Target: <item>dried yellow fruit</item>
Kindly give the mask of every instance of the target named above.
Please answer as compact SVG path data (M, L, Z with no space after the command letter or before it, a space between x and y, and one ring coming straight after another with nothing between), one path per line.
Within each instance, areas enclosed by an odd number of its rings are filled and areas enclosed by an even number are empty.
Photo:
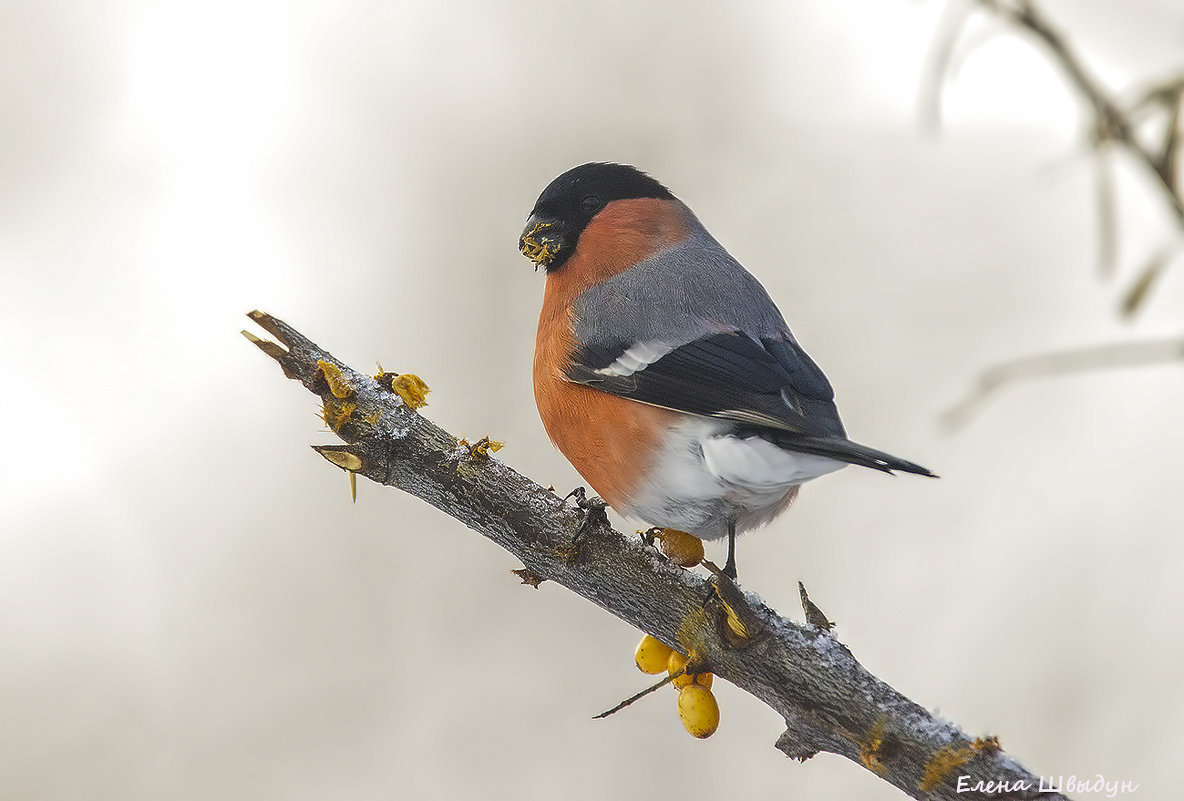
M413 374L400 374L391 379L390 385L393 392L397 394L410 409L415 410L427 405L426 397L430 392L428 385L420 378Z
M317 365L332 393L335 397L343 399L351 397L355 394L355 390L350 381L340 368L336 364L322 360L318 360Z
M694 674L685 674L672 680L672 685L677 689L681 689L687 686L694 684L710 689L713 683L713 674L709 672Z
M704 548L702 540L686 532L673 529L660 529L653 534L655 539L659 540L661 552L671 561L683 567L693 567L699 564L704 557Z
M356 408L356 404L348 401L335 402L331 399L326 399L323 404L321 416L330 429L336 432L344 423L348 421Z
M683 669L688 660L688 657L672 649L669 654L666 669L670 675L674 675Z
M664 643L649 635L645 635L639 643L635 652L635 662L641 671L648 674L657 674L666 670L672 649Z
M718 728L720 720L720 709L711 690L699 684L691 684L680 689L678 700L678 708L680 720L688 733L697 738L702 739L710 737Z
M671 683L677 690L695 684L705 687L710 688L713 681L713 675L707 672L697 674L685 673L673 679ZM688 661L688 657L672 649L666 665L667 672L672 676L683 670Z
M496 452L504 448L505 442L492 440L487 435L482 437L479 441L469 446L470 454L474 459L485 459L489 457L490 453Z

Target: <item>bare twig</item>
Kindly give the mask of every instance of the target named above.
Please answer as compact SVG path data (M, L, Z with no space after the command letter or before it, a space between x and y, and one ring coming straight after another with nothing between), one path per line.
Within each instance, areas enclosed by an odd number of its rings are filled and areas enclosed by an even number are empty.
M962 427L990 396L1003 387L1027 379L1121 367L1133 367L1184 360L1184 338L1110 344L1038 355L999 364L984 372L968 396L943 414L943 423L950 429Z
M684 667L675 673L671 673L659 681L649 686L619 703L610 709L593 716L593 719L604 719L626 708L642 698L654 692L670 683L685 674L685 664Z
M974 9L967 0L950 0L946 6L935 36L930 68L923 73L923 85L920 92L920 104L921 123L926 129L936 132L941 128L943 84L951 73L954 53L960 36Z
M1121 312L1126 317L1134 315L1143 305L1150 293L1152 288L1158 281L1170 263L1181 253L1177 250L1164 246L1153 253L1143 263L1135 278L1123 294L1120 306Z
M1117 210L1114 169L1114 164L1107 156L1104 143L1098 143L1094 161L1095 169L1098 230L1098 256L1099 274L1104 277L1110 277L1116 271L1118 256Z
M347 445L330 447L333 462L377 483L397 487L426 501L492 540L519 558L533 576L554 581L685 654L695 654L697 663L772 707L787 723L775 746L798 760L828 750L861 764L912 797L953 801L966 798L1056 799L1064 796L1040 791L1039 780L987 738L973 739L871 675L831 634L793 624L715 575L709 580L658 559L653 551L602 524L587 529L574 549L572 540L585 515L488 454L480 455L414 411L390 387L352 369L278 319L257 311L248 315L283 345L253 337L253 343L322 400L325 419ZM1011 793L957 792L958 784L982 789L1005 781Z

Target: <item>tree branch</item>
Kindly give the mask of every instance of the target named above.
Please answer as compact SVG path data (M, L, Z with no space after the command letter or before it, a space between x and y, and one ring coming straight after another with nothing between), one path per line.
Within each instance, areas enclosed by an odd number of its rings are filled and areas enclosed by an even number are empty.
M532 581L553 580L688 655L706 669L751 694L779 713L787 723L775 746L800 761L827 750L857 762L916 799L1056 799L1064 796L1041 791L1040 780L1003 752L994 738L971 738L871 675L831 633L791 623L743 592L720 574L706 578L663 561L654 550L601 524L588 529L573 548L573 535L581 526L582 512L490 456L487 448L467 445L413 411L389 386L348 367L283 322L258 311L248 315L279 342L246 335L292 377L322 399L325 420L347 445L315 448L336 466L415 495L474 529L519 558ZM956 792L959 784L982 792Z

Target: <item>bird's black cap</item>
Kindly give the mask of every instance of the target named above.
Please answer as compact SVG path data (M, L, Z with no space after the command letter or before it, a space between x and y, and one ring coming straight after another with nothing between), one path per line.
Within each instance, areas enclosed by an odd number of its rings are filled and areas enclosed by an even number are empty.
M625 164L592 162L570 169L553 180L541 193L532 211L519 243L520 249L530 258L550 271L558 269L572 253L580 234L602 208L616 200L647 198L673 200L675 196L661 183L634 167Z

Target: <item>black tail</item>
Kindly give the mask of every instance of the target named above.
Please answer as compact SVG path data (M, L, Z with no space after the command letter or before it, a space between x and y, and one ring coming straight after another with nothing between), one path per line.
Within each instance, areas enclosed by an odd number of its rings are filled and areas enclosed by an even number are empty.
M832 458L841 461L890 473L898 471L936 478L936 474L926 468L875 449L851 441L844 438L803 436L785 432L765 430L761 433L779 446L789 450Z

